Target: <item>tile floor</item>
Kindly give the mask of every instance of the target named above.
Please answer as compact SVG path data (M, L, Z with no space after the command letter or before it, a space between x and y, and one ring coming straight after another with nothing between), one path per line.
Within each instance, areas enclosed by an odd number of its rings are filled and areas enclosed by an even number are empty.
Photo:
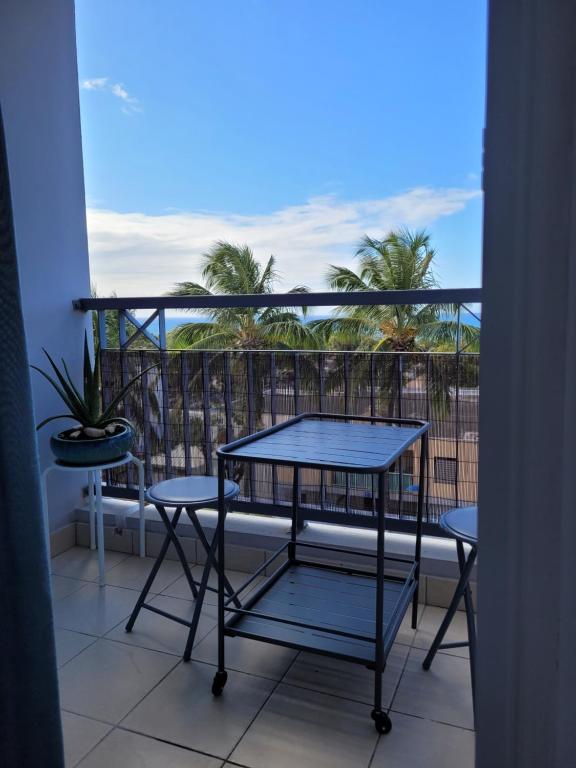
M125 623L153 561L111 552L106 558L108 587L98 588L96 554L82 548L74 548L53 559L53 594L67 768L217 768L239 766L254 768L473 768L474 742L468 661L464 650L439 653L429 673L423 671L420 664L444 610L427 606L421 612L417 632L403 624L383 678L384 700L393 721L392 733L379 738L370 720L372 675L361 666L237 638L227 640L228 682L223 696L214 700L210 690L216 656L216 614L213 598L205 604L191 663L181 662L187 628L149 612L142 612L131 635L124 633ZM154 604L188 617L193 607L177 562L165 562L155 586ZM465 639L464 617L456 617L449 639ZM241 582L247 575L230 573L232 583Z

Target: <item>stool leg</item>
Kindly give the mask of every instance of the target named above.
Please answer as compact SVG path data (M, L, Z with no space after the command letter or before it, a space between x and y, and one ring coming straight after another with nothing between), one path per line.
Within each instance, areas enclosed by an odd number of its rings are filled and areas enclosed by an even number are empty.
M464 593L464 597L469 643L469 655L474 717L476 716L476 702L475 698L476 680L475 674L476 664L476 632L474 610L470 585L468 580ZM458 557L461 570L465 568L465 558L464 549L462 543L458 540Z
M218 572L218 562L215 553L215 548L214 544L217 539L217 529L215 532L212 544L209 543L205 533L197 517L195 510L187 508L187 513L194 526L200 540L207 554L206 565L211 564ZM224 573L225 589L228 595L232 595L234 590ZM241 607L241 603L238 598L234 598L234 603L236 607Z
M167 528L168 535L176 550L183 568L186 577L191 590L195 599L198 597L198 591L195 583L181 544L175 531L176 523L174 519L171 525L164 507L160 505L155 505L163 521ZM183 507L179 507L180 513Z
M425 670L429 669L434 658L441 644L455 614L458 608L460 601L465 593L476 556L476 548L472 548L467 559L461 564L461 573L459 581L449 607L446 613L430 649L422 665ZM457 542L460 546L462 546L461 542Z
M170 533L177 524L182 511L182 507L178 507L175 512L171 523L164 509L160 512L160 508L157 508L168 530L157 558L149 574L145 584L125 628L126 632L130 632L132 630L137 617L147 597L153 582L164 560L170 544L172 540Z
M190 661L192 650L199 622L204 600L210 572L214 558L214 554L217 542L217 531L207 552L207 559L205 564L196 602L193 616L183 657L184 661Z

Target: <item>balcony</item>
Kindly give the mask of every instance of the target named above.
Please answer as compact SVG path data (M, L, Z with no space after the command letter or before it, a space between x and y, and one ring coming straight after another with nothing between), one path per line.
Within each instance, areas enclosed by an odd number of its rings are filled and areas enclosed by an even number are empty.
M62 707L68 766L131 765L137 755L145 765L238 765L250 768L318 767L473 766L474 736L468 657L465 648L440 652L429 672L422 671L421 663L440 623L453 583L425 572L417 630L405 618L384 674L384 701L394 721L392 734L379 738L369 721L372 673L360 665L237 638L229 644L230 688L222 698L213 700L209 689L216 661L216 611L214 595L207 600L189 665L180 659L188 630L153 613L142 615L130 636L123 629L153 561L137 558L136 518L129 515L121 537L108 517L107 587L98 588L96 555L84 547L72 547L52 559L54 603ZM337 352L325 350L201 351L167 349L161 332L163 307L152 307L152 316L160 315L158 326L131 323L127 299L109 310L109 300L87 300L77 306L99 313L104 402L133 376L155 365L123 401L120 411L138 426L137 455L144 461L146 485L185 474L214 474L217 446L307 411L347 414L423 418L432 422L426 486L425 529L429 548L443 544L447 553L453 545L438 541L438 516L450 507L477 502L478 354L459 349L449 353ZM239 537L228 553L228 578L236 586L261 564L271 537L286 538L292 489L291 471L281 467L235 465L234 473L242 489L231 522ZM375 491L373 477L310 470L303 474L299 506L302 541L355 541L368 551L375 549ZM415 531L415 502L420 482L418 454L406 453L394 468L389 485L389 528L391 544ZM194 607L179 563L169 559L162 567L153 605L188 619ZM106 491L112 511L136 495L136 478L124 467L107 472ZM194 538L181 526L187 555L199 576L202 557ZM155 554L159 527L154 508L147 508L148 555ZM448 642L466 639L465 615L459 613L450 630ZM120 346L113 348L103 331L112 316L119 330ZM78 511L77 540L86 542L86 512ZM250 546L243 546L243 523L251 533ZM213 526L213 513L207 512L203 521Z
M253 768L417 768L471 768L474 763L474 740L468 660L461 651L439 652L429 673L422 670L421 663L444 613L442 608L422 604L416 633L404 621L383 676L385 707L390 706L393 728L389 735L378 737L370 721L372 674L363 666L237 638L228 642L229 678L226 693L217 700L209 690L216 663L215 604L205 605L191 663L183 663L181 657L188 630L151 612L141 616L130 636L123 628L152 562L117 552L107 552L107 585L103 590L96 585L97 564L93 553L84 548L73 548L52 559L54 603L61 701L68 768L103 768L107 766L166 766L207 768L238 765ZM180 565L168 560L160 571L159 594L152 599L157 607L189 617L193 607ZM466 629L461 611L452 625L449 641L465 640ZM233 584L246 578L246 573L228 572Z

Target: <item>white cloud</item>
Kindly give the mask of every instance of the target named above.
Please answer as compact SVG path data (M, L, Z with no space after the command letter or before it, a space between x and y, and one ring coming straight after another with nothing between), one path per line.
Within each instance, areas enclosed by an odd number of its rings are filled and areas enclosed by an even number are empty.
M217 239L249 244L259 260L264 261L272 253L276 256L282 277L281 289L303 283L316 290L326 289L324 277L328 264L352 265L356 243L365 233L379 237L395 226L428 227L440 218L452 215L462 210L468 202L480 195L480 191L455 188L439 189L421 187L381 199L344 201L331 196L313 198L301 205L286 207L268 214L259 215L195 212L172 212L162 215L128 213L92 208L87 210L92 276L101 296L116 291L119 296L162 295L177 281L200 280L200 256Z
M91 79L86 79L81 82L81 88L85 90L93 90L102 89L107 87L108 78L93 78Z
M91 91L97 90L109 92L117 98L121 100L122 104L122 111L126 114L131 114L142 111L138 99L130 95L121 83L111 83L107 77L101 78L83 79L80 84L80 89Z

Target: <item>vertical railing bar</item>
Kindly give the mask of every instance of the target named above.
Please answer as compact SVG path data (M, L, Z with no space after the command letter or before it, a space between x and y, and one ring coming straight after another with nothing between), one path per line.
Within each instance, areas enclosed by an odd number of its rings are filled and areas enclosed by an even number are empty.
M119 310L118 313L119 344L122 350L125 346L127 338L126 329L126 316L124 310Z
M121 384L123 388L128 384L129 378L128 364L126 346L127 342L126 321L126 313L124 309L118 310L118 318L119 340L121 363ZM130 395L128 393L122 398L124 409L124 417L130 421L132 417L129 399ZM133 464L129 462L126 466L127 486L132 486L134 482Z
M300 411L300 360L298 352L294 352L293 358L294 374L294 407L295 415L298 415Z
M104 410L110 401L110 391L109 386L105 386L105 373L103 363L103 357L102 352L108 349L109 340L107 335L106 314L106 310L97 310L98 337L98 348L95 345L94 354L100 354L100 381L102 406ZM109 385L109 379L106 383Z
M202 352L202 386L203 404L204 426L205 458L205 469L208 476L212 476L212 445L211 422L210 389L209 357L207 352Z
M459 354L461 350L461 309L462 305L458 303L457 316L457 325L456 348L456 353Z
M145 350L140 350L140 367L143 372L140 381L142 396L143 420L144 458L145 480L147 486L151 485L153 481L152 476L151 448L151 431L150 426L151 416L151 412L149 390L149 386L148 363Z
M321 351L318 356L319 388L319 409L320 413L324 413L325 407L324 399L325 393L325 356ZM323 512L325 509L326 485L325 470L320 470L320 507Z
M180 351L181 371L182 403L183 432L185 475L192 475L191 448L190 401L189 384L189 354L185 351Z
M402 456L400 456L398 460L398 515L399 519L403 519L403 465ZM399 403L399 418L403 418L403 353L398 353L398 381Z
M370 353L370 411L371 416L376 416L376 353ZM371 475L372 493L372 514L374 518L376 514L376 502L377 480L375 474Z
M293 385L294 407L294 412L296 416L300 413L300 359L298 351L293 353ZM301 484L299 482L298 487L299 490L298 507L301 510L300 503L302 492ZM304 526L305 522L301 512L298 518L299 522L299 526Z
M461 304L458 304L457 319L456 357L456 396L455 433L456 443L455 450L456 454L455 477L455 497L456 507L460 507L459 500L460 496L459 489L459 478L460 430L460 415L459 411L460 401L460 365L461 343Z
M165 310L161 308L158 312L159 334L159 348L162 350L166 350L167 346L167 339L165 317Z
M371 353L370 358L370 410L371 416L376 416L376 353Z
M430 422L431 413L430 396L431 362L432 358L429 353L426 358L426 421ZM425 498L425 521L429 523L429 490L430 486L429 479L429 461L427 460L425 468L426 493ZM422 478L420 477L418 482L422 482Z
M255 430L254 411L254 391L253 368L253 351L246 351L247 390L248 410L248 430L249 434L253 434ZM250 491L250 499L253 503L255 492L255 467L254 462L249 462Z
M348 352L344 352L343 363L344 361L344 413L349 416L349 356ZM345 474L345 511L348 516L350 513L350 476L347 471Z
M349 416L349 355L348 351L343 353L344 371L344 413Z
M403 419L403 361L402 354L398 353L397 377L398 397L398 417Z
M270 356L270 406L271 424L273 427L276 423L277 417L276 390L276 355L274 351L271 351ZM272 465L272 489L273 503L278 504L278 474L276 465Z
M172 474L172 445L170 415L169 378L169 359L166 350L166 337L165 312L162 308L159 312L159 341L161 352L161 376L162 398L163 429L164 443L165 471L165 478L170 478Z
M99 346L100 350L108 349L109 341L107 335L106 314L106 310L98 310L97 313L98 335Z
M230 361L230 352L226 351L225 350L223 363L224 367L224 397L225 409L226 431L226 443L231 442L233 438L232 417L233 419L232 392L232 385Z

